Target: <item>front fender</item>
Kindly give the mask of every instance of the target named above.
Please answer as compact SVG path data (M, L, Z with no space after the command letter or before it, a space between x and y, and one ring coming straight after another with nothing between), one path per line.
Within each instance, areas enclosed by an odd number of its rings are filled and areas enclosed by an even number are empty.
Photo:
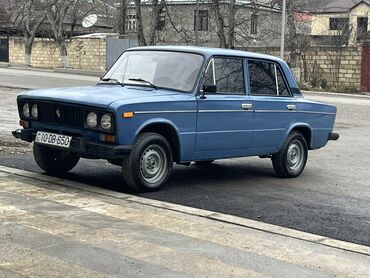
M178 129L173 122L167 119L163 118L152 118L143 122L136 131L135 134L135 138L140 134L143 129L152 124L165 124L169 125L175 130L177 135L180 141L179 131Z

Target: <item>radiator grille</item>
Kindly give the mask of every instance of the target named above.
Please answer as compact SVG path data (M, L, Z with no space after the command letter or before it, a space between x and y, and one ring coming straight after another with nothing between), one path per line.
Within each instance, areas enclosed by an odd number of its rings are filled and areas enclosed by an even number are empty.
M47 102L37 102L38 108L38 121L62 125L66 126L78 128L82 128L84 123L83 118L83 110L80 108L75 106L63 104Z

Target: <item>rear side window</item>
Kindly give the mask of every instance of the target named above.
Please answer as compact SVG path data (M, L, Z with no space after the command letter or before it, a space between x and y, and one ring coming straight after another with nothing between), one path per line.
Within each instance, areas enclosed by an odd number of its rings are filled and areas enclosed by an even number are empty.
M213 58L210 62L206 70L204 82L204 85L217 85L217 94L240 95L245 95L245 86L243 66L243 60L238 58Z
M257 61L250 60L248 63L249 75L251 94L257 96L280 96L289 97L290 93L279 66L274 63L267 62L261 61Z

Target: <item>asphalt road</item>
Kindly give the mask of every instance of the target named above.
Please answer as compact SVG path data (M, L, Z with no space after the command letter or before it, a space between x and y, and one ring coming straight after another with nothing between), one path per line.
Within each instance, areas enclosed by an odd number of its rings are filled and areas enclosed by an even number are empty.
M87 85L93 85L97 83L99 79L99 77L80 75L61 73L57 73L50 71L43 71L22 69L4 68L0 68L0 86L5 87L31 89L45 88L56 87L65 87Z
M176 166L167 186L160 192L141 194L139 196L230 214L343 240L370 246L370 177L369 164L370 147L369 143L370 131L370 98L331 96L320 96L316 95L306 95L307 98L325 101L338 105L338 114L335 129L342 136L338 142L330 142L325 148L309 153L309 160L305 170L298 179L280 179L274 176L270 160L266 159L252 158L221 160L208 167L190 166ZM67 178L97 186L124 192L128 192L124 186L119 167L111 165L104 161L82 160ZM32 155L29 153L20 155L0 155L0 164L41 173L33 161ZM1 107L0 112L5 111Z

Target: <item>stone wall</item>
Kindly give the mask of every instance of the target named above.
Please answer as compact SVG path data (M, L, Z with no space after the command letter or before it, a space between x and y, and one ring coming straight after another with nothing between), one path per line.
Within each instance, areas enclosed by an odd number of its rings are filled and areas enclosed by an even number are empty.
M336 88L350 87L360 91L361 89L361 77L362 47L312 47L304 50L301 54L301 78L300 83L306 83L315 88L320 88L324 90L329 90ZM68 42L68 56L71 67L75 69L94 70L104 71L106 64L106 43L105 39L74 39ZM52 40L45 40L37 39L34 44L32 55L32 67L53 68L61 67L59 51L55 44ZM9 56L10 64L24 64L24 47L21 38L10 38L9 47ZM256 52L265 53L279 57L280 53L278 48L271 48L253 47L245 50ZM287 50L285 58L289 62L289 54Z
M77 38L67 42L67 49L70 66L75 69L96 70L105 71L106 47L105 39ZM56 68L61 67L61 62L59 50L53 40L47 39L36 39L33 46L32 53L32 66L42 68ZM21 38L13 37L9 39L9 64L24 64L24 45Z
M325 90L342 87L351 87L359 91L361 90L361 79L362 47L314 47L304 50L301 54L301 80L298 80L302 83L308 83L312 86L318 88L320 87ZM248 51L258 52L280 57L280 52L278 48L247 48ZM289 54L287 50L285 54L285 59L289 62Z

